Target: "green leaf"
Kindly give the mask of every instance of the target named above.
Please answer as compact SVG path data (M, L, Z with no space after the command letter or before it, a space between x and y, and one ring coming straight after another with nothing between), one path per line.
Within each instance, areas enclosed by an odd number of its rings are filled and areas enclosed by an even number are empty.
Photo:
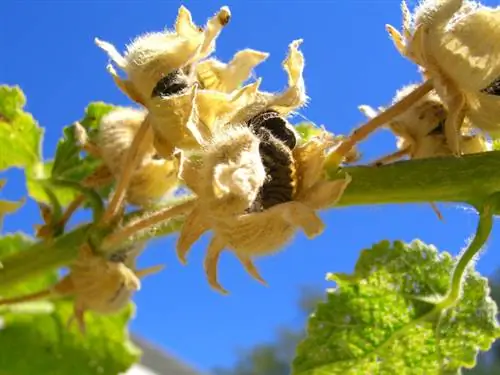
M73 312L72 301L59 300L55 302L39 301L0 307L0 353L0 375L19 375L32 374L35 368L38 375L64 375L76 372L80 375L108 374L112 375L122 373L138 360L140 353L133 345L129 339L126 327L134 311L132 303L123 311L117 314L106 316L100 316L87 312L85 317L87 332L84 337L75 326L67 330L67 324ZM57 282L57 272L53 271L35 277L2 291L2 297L22 296L43 290ZM0 258L25 250L34 243L33 239L21 233L0 237ZM27 356L18 354L21 349Z
M293 365L293 374L307 375L332 374L398 374L415 373L424 374L457 373L461 367L473 368L478 350L488 350L500 333L496 317L497 309L490 297L487 279L470 269L463 287L463 294L457 305L440 315L434 314L433 305L422 301L429 297L445 295L449 287L451 273L456 262L447 252L438 253L436 248L416 240L409 244L382 242L362 252L352 275L333 274L328 277L336 281L337 287L328 293L327 301L320 304L308 322L308 337L298 346Z
M128 370L139 358L140 352L129 339L126 329L127 323L133 314L133 307L131 303L122 313L106 316L98 316L90 313L86 314L87 332L83 336L73 324L68 330L67 324L73 312L72 303L67 301L59 301L54 303L54 311L35 314L10 313L4 316L4 328L0 330L0 374L17 375L33 374L35 370L37 375L65 375L75 373L79 375L93 375L97 374L118 375ZM20 356L20 351L25 354Z
M25 200L16 201L18 202L13 201L1 200L0 198L0 229L1 231L3 218L6 214L8 214L12 213L16 211L23 205L24 201ZM5 186L6 180L4 179L0 179L0 190Z
M35 120L30 114L23 111L26 100L24 94L18 86L12 86L0 85L0 148L1 152L0 163L0 171L12 167L17 167L21 168L31 166L40 161L41 157L41 141L43 134L43 129L39 127Z
M303 141L306 141L313 137L321 134L322 130L321 128L310 122L302 122L294 126L296 131L298 132L301 137Z
M11 286L7 289L0 289L0 294L2 298L30 294L44 289L54 284L57 280L57 272L53 271L37 276L35 276L22 283ZM22 252L35 243L35 240L31 237L21 232L16 232L18 233L10 234L0 237L0 259L13 254ZM0 262L0 267L2 267Z
M81 156L81 151L77 143L73 125L63 128L63 137L59 140L54 159L47 162L42 166L36 166L28 171L27 185L28 191L31 197L39 202L50 204L51 203L45 189L49 188L62 206L68 205L76 196L80 194L79 190L68 186L67 182L73 182L78 184L81 180L90 175L101 162L95 158L89 155ZM84 117L80 122L89 133L90 138L95 134L102 117L114 108L114 106L101 102L93 102L86 108ZM103 196L108 194L112 187L106 187L100 191ZM61 186L60 181L64 181L66 186Z

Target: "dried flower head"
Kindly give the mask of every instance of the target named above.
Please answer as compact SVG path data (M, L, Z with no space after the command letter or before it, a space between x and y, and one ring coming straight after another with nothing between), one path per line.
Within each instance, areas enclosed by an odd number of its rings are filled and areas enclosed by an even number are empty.
M196 177L196 168L184 175L187 186L200 196L199 204L187 217L181 231L177 246L177 253L180 260L185 264L187 254L194 243L205 231L212 230L213 234L205 260L205 268L210 286L223 293L227 293L217 281L217 267L219 256L225 248L230 249L238 258L248 273L258 280L264 282L253 263L252 257L271 254L283 247L293 236L297 228L302 228L306 235L311 238L320 234L324 228L324 224L317 214L316 210L335 204L351 180L348 175L343 180L329 181L325 180L323 174L323 166L326 156L325 150L333 145L331 138L324 134L298 146L292 151L282 142L264 129L267 134L261 138L261 157L267 165L267 178L261 189L259 194L248 209L226 215L202 208L203 192L199 191L199 181L202 177Z
M244 211L253 203L266 179L266 173L259 152L260 140L245 126L230 125L221 132L216 132L210 143L206 144L200 158L185 159L181 167L180 176L186 184L198 197L197 210L211 213L217 216L232 216Z
M500 49L495 42L500 36L500 7L490 8L469 0L449 0L443 1L423 0L412 16L404 0L402 4L403 18L403 30L401 34L393 27L387 24L387 29L399 52L417 64L422 68L425 77L431 78L437 93L447 108L449 114L444 124L444 132L449 146L455 156L460 154L460 129L466 116L474 126L495 136L500 132L500 106L498 85L500 74Z
M237 52L229 63L224 63L214 58L207 59L197 64L196 69L197 79L200 84L201 88L206 89L229 93L235 90L248 80L254 68L268 58L269 54L251 49L245 49Z
M111 65L107 67L119 88L123 91L133 100L146 106L159 82L168 81L167 89L174 87L179 91L191 84L196 77L192 65L211 54L215 49L215 41L224 26L229 22L231 14L227 6L222 7L216 15L209 20L203 29L193 23L191 14L186 7L180 6L173 31L168 31L148 33L137 37L128 47L123 57L112 44L96 39L96 44L105 51L116 65L127 73L127 80L121 80Z
M99 126L99 130L95 144L91 143L86 136L84 128L78 124L75 125L77 137L86 149L92 148L105 164L100 168L84 182L87 186L100 186L118 178L125 167L125 158L134 138L146 116L146 111L124 107L114 109L103 117ZM137 168L133 173L127 193L127 199L129 203L142 206L152 204L172 192L177 186L179 181L177 177L179 165L179 159L165 160L158 155L153 144L153 134L150 128L139 145L138 153L140 158Z
M84 312L91 311L101 314L110 314L118 312L128 304L134 292L140 289L140 278L152 273L158 272L163 266L155 266L139 271L127 267L123 261L111 260L95 253L87 243L80 248L79 256L70 267L70 272L52 287L47 290L36 293L32 295L0 300L0 304L11 304L49 297L63 297L70 296L74 297L74 316L69 320L68 325L76 318L80 331L85 332ZM135 265L134 261L129 256L128 263Z
M379 165L393 161L408 155L411 159L427 158L452 155L452 151L447 141L444 128L448 113L441 99L434 90L417 101L404 113L395 117L388 122L387 127L397 136L397 151L381 158L374 163ZM484 136L480 134L473 134L470 122L466 118L466 122L460 131L460 136L459 140L463 154L486 151L490 149ZM392 102L397 102L414 90L417 85L412 83L398 90ZM376 116L377 112L368 106L360 106L359 108L367 117L372 118Z

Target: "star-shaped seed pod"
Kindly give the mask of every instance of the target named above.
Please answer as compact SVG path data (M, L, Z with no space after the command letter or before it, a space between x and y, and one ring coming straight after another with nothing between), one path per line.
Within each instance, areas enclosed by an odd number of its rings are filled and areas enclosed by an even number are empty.
M205 269L209 283L213 288L223 293L228 293L218 282L217 267L220 254L227 248L236 255L248 273L259 281L264 282L253 263L253 257L267 255L274 253L287 244L292 238L298 228L302 229L309 238L319 235L324 229L324 224L317 214L317 210L334 205L340 198L351 179L347 174L344 179L329 181L325 179L323 169L328 149L335 145L330 136L324 133L298 146L292 151L270 134L265 142L275 150L276 164L265 183L278 179L277 195L287 195L283 191L289 192L291 187L292 194L285 201L264 209L254 200L250 209L224 215L219 211L207 210L204 206L206 191L200 189L203 167L189 166L181 171L181 177L199 198L199 203L187 217L181 231L177 246L177 254L182 263L186 263L186 256L194 242L205 232L212 230L213 236L208 248L205 260ZM257 211L252 212L253 207L258 207Z
M116 179L124 172L126 155L130 148L134 138L147 115L146 111L138 109L125 107L118 107L107 114L101 119L95 143L90 142L83 127L76 122L75 127L77 138L83 149L89 151L95 156L101 158L104 164L83 182L86 186L93 187L104 186ZM153 144L153 134L150 128L139 145L138 153L140 157L137 167L133 172L127 192L127 201L132 204L144 207L154 204L174 191L178 185L179 181L177 176L179 167L179 158L165 160L158 155Z
M447 108L449 113L444 124L444 132L453 155L460 155L460 130L466 117L473 125L495 137L500 136L500 84L500 48L496 42L500 37L500 7L491 8L469 0L448 0L444 1L426 0L420 3L412 16L405 2L402 3L403 21L403 30L400 34L391 24L386 27L396 47L401 54L420 66L425 77L431 79L437 93Z
M96 44L107 53L113 62L127 74L127 80L121 79L110 64L107 69L113 77L118 87L134 101L142 104L148 107L148 103L153 94L158 83L163 81L164 89L179 91L193 83L195 78L194 70L192 65L211 54L215 49L215 41L224 26L229 22L231 14L227 6L222 7L216 15L209 19L205 27L201 28L193 23L191 14L186 7L180 6L176 20L174 30L147 33L136 38L128 47L123 57L112 44L96 38Z

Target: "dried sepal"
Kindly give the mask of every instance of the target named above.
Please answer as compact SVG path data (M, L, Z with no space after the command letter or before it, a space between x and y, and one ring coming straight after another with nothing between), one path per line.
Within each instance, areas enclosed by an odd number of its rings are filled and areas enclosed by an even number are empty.
M461 150L460 129L467 118L474 126L497 137L500 130L498 92L495 88L500 76L500 49L494 42L500 35L500 7L491 8L472 1L454 0L441 1L425 0L414 11L412 30L403 36L393 27L388 24L387 28L399 51L422 68L425 77L433 80L436 91L448 109L449 115L444 125L447 141L454 155L459 155Z
M178 70L183 70L190 82L195 80L190 73L191 65L208 56L215 48L215 40L225 25L229 22L230 14L228 7L222 7L216 15L209 19L204 28L200 28L193 23L191 15L187 8L180 6L174 29L173 31L168 31L147 33L136 38L127 46L127 50L123 57L112 44L95 38L96 44L107 53L111 60L127 74L127 79L123 80L118 76L113 67L108 68L119 88L133 100L147 106L153 91L158 82L167 75Z
M254 68L268 58L270 54L251 49L245 49L237 52L229 63L224 63L214 58L207 59L196 65L196 69L197 79L203 89L214 90L226 93L230 93L235 90L248 80Z
M281 115L287 115L305 105L308 99L306 93L305 85L303 77L303 72L305 63L303 54L299 49L303 39L298 39L290 43L288 54L282 64L287 76L288 88L284 91L280 93L259 92L254 101L248 106L243 108L232 117L231 122L236 123L244 123L260 113L271 110L277 112Z
M198 149L209 140L219 124L224 124L241 108L246 106L254 100L261 81L257 81L247 85L229 94L212 90L199 90L195 84L190 90L178 95L174 95L166 97L158 97L152 100L149 112L149 117L154 137L154 145L159 154L166 159L171 158L176 149L185 150L194 150Z

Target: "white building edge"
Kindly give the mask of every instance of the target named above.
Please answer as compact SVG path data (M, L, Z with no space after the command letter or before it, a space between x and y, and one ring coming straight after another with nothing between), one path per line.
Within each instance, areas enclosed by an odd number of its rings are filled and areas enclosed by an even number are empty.
M202 373L194 369L183 363L178 359L170 355L165 351L155 346L144 339L132 334L131 337L132 341L143 351L140 363L134 365L125 373L122 375L203 375Z

